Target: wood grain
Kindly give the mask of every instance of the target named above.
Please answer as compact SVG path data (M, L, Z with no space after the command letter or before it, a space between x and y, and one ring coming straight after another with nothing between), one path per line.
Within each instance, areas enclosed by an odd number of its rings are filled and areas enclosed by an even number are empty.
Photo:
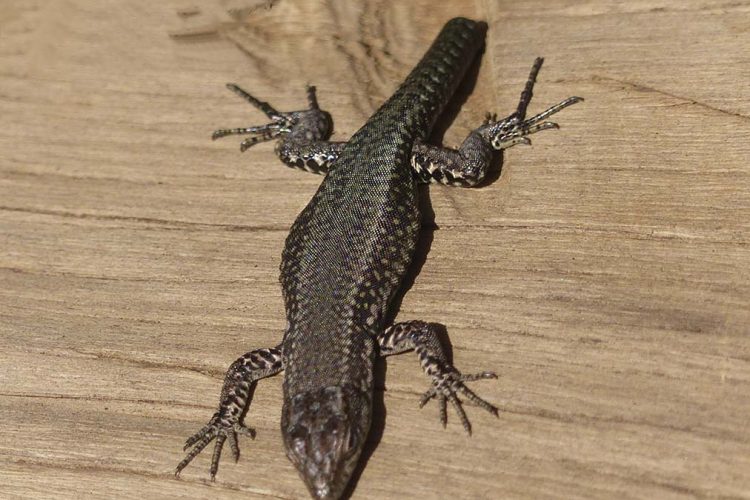
M222 88L225 82L237 82L283 110L302 107L306 82L317 84L321 105L335 116L335 139L346 140L396 87L447 19L457 14L488 21L488 40L476 83L443 141L454 145L490 111L510 112L535 55L546 56L531 113L573 94L587 99L558 115L562 130L535 135L533 147L508 150L500 179L480 189L430 188L436 229L423 267L402 304L399 317L444 323L450 333L456 365L467 372L495 368L502 378L474 386L503 410L498 420L469 407L476 435L466 438L454 417L443 431L434 405L418 411L417 400L426 383L412 354L388 359L382 396L385 411L375 429L371 453L352 498L750 498L750 141L750 3L715 0L407 2L280 2L201 1L127 2L6 0L0 10L0 442L0 498L304 498L307 493L285 456L279 438L280 376L260 383L246 420L259 431L255 441L242 440L239 464L225 457L215 484L208 482L209 455L198 457L178 482L171 476L185 438L205 423L214 409L224 369L245 350L277 343L285 322L276 271L287 228L315 190L321 178L282 167L266 144L240 155L237 140L209 141L213 128L261 123L264 118Z

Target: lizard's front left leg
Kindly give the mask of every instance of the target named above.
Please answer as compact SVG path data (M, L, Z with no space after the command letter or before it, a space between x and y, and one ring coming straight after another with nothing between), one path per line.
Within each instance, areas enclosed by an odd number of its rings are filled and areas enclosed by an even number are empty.
M247 353L236 360L227 371L221 395L219 408L207 424L199 431L187 440L184 449L192 448L185 457L177 466L175 472L176 477L212 440L216 439L210 470L211 481L215 478L224 442L228 440L235 460L239 459L239 449L237 441L237 433L254 437L254 430L242 424L240 420L247 405L251 387L257 380L276 374L283 369L281 346L273 348L258 349Z
M256 98L235 84L227 84L228 88L260 110L273 121L266 125L216 130L212 136L213 140L230 135L249 135L239 146L243 152L254 145L264 141L280 139L276 146L276 153L287 166L319 174L325 174L338 156L346 143L328 141L332 127L332 121L329 114L319 108L315 92L315 87L307 86L308 109L290 112L279 112L269 104Z
M457 396L459 392L471 402L498 417L498 409L478 396L464 384L470 381L497 378L494 372L484 372L476 374L462 374L448 361L436 330L432 325L422 321L410 321L394 324L377 337L381 355L386 356L414 349L425 373L431 380L431 388L421 397L420 408L434 397L439 401L441 422L444 428L447 422L447 400L454 407L467 433L471 434L471 425Z

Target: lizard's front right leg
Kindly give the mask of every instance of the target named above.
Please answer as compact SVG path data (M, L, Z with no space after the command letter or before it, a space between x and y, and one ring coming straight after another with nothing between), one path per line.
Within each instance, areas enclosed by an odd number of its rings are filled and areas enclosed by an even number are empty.
M254 437L255 430L244 425L239 421L247 405L251 387L257 380L276 374L283 369L281 345L273 348L258 349L247 353L238 359L231 365L226 374L218 409L208 423L199 431L187 440L184 449L187 450L192 447L185 457L177 466L175 472L176 477L212 440L216 439L210 470L211 481L215 478L224 442L228 440L235 460L239 459L239 449L237 441L237 433Z

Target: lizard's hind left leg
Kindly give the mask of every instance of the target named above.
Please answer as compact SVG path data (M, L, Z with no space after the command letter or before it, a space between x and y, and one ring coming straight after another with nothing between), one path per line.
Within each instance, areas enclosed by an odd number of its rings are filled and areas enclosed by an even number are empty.
M315 173L326 173L332 163L337 157L344 144L327 141L332 129L332 121L330 115L318 107L314 86L307 86L308 109L290 112L280 112L266 102L258 99L234 84L226 84L229 89L263 112L272 121L265 125L216 130L212 136L213 140L230 135L249 135L239 146L243 152L258 143L276 139L280 139L276 146L276 153L284 163L291 167L298 168Z
M543 58L536 58L526 84L519 101L516 111L506 118L498 121L494 115L488 114L485 123L470 133L462 144L459 149L439 148L419 142L415 143L412 152L411 163L419 180L425 182L437 181L444 184L467 187L476 185L483 180L490 166L494 150L503 150L518 144L532 144L528 136L543 130L559 128L556 123L545 121L548 117L571 105L584 100L579 97L571 97L526 120L526 111L532 97L532 90L543 61Z

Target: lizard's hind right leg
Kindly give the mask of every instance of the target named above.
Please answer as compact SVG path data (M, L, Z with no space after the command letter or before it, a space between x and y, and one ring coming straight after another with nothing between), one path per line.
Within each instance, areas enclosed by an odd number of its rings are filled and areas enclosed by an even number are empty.
M308 85L307 90L308 109L290 112L279 112L269 104L256 98L235 84L226 84L229 89L263 112L272 121L265 125L216 130L212 136L213 140L230 135L250 135L239 144L243 152L258 143L276 139L280 139L276 146L276 152L280 159L290 167L302 169L314 173L323 174L327 172L331 164L337 157L345 143L327 141L332 130L332 121L329 113L320 109L318 105L314 87Z

